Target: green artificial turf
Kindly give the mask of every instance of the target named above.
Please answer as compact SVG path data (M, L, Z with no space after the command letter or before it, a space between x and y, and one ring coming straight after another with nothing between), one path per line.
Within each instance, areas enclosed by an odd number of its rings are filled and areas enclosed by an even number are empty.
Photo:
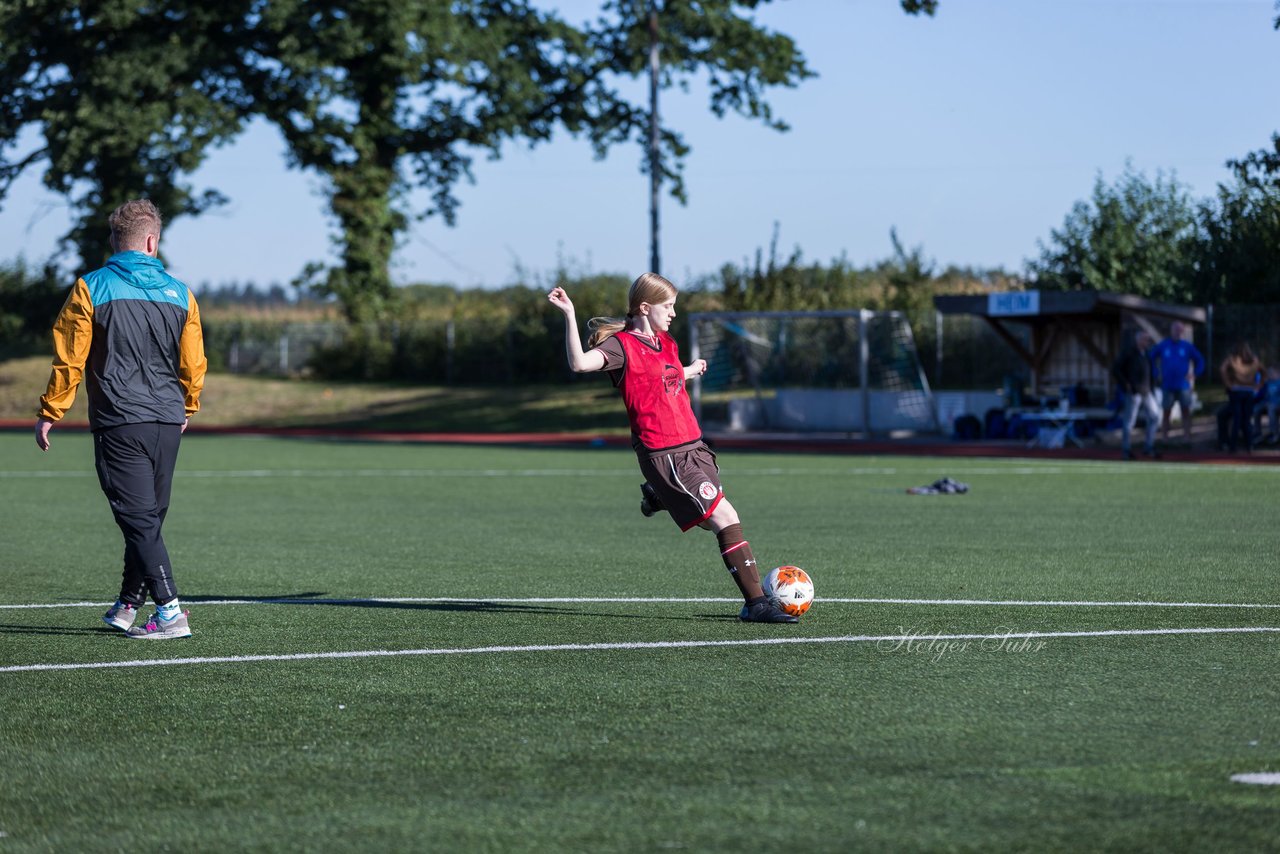
M1006 850L1262 850L1280 847L1280 788L1232 783L1232 773L1280 771L1280 633L1132 634L1140 630L1280 628L1274 557L1280 553L1280 468L721 453L724 481L762 566L797 563L814 575L819 601L798 626L742 625L712 536L639 515L639 478L630 452L356 443L190 435L184 443L165 535L196 636L177 642L127 642L98 621L116 586L121 542L95 480L88 436L55 432L53 450L42 456L27 434L0 434L3 593L0 610L0 851L159 850L690 851ZM907 496L905 489L947 475L972 485L966 496ZM1246 604L1273 608L1014 603L1028 601ZM18 666L158 661L164 665L14 671ZM1130 634L1026 639L1019 634L1106 631Z

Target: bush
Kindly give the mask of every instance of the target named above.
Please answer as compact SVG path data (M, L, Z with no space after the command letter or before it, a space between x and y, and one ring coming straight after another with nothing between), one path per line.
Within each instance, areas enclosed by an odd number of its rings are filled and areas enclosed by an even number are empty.
M52 265L48 265L39 272L30 270L22 258L6 264L0 264L0 358L10 358L47 353L50 347L50 329L66 298L68 288Z

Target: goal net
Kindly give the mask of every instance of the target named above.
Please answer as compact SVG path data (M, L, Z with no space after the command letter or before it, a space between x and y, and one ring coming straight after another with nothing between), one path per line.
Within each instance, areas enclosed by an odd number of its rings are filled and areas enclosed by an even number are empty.
M690 392L695 411L707 432L787 431L800 432L891 433L897 431L935 431L939 429L932 395L920 363L910 327L902 313L846 310L809 312L706 312L690 314L691 358L706 359L708 371L691 385Z

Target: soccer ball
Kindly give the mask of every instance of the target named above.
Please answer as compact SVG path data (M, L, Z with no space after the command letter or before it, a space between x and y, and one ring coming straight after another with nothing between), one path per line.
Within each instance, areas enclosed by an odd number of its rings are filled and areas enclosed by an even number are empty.
M775 568L768 573L762 583L763 590L766 596L783 611L791 615L799 617L808 611L814 599L814 585L809 575L801 568L789 565Z

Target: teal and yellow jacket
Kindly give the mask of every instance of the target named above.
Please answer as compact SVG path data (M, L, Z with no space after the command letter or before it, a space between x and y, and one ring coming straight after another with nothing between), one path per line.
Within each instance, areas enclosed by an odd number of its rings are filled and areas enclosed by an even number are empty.
M149 422L180 424L197 411L207 366L197 301L187 286L167 273L159 260L136 250L113 254L104 267L78 278L53 326L54 359L48 387L40 402L39 415L58 422L72 405L80 381L87 379L89 420L92 430Z

